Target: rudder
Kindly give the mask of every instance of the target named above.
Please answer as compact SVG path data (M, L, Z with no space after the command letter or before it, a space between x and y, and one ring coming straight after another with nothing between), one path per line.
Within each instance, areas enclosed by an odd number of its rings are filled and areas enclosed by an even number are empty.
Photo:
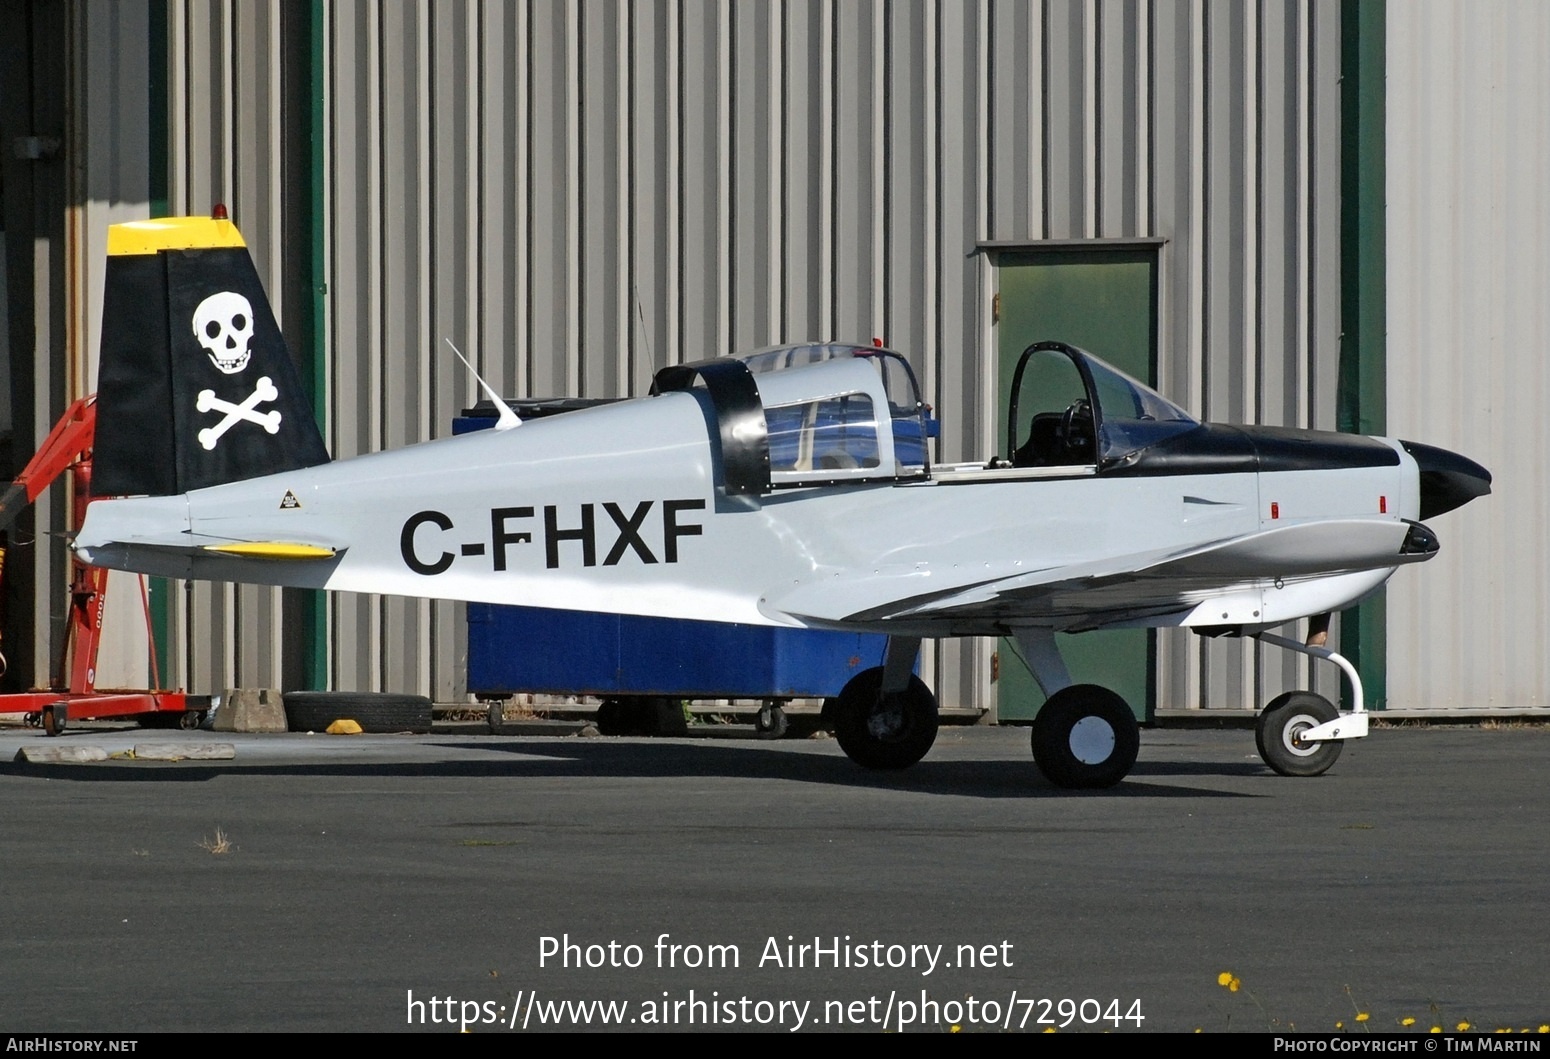
M92 486L93 495L168 495L328 462L329 458L300 379L240 233L219 208L214 218L171 218L114 225L109 231Z

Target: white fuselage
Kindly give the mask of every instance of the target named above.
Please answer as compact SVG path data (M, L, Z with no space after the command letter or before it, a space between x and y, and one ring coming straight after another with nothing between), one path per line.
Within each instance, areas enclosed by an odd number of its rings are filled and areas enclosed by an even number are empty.
M929 478L792 485L755 497L727 497L719 489L703 401L690 393L670 394L196 491L183 496L94 501L75 545L87 562L173 576L756 624L878 628L941 635L1000 632L1021 625L1081 628L1115 624L1276 624L1347 605L1383 582L1418 503L1415 462L1406 455L1388 467L1110 478L1077 468L987 470L975 464L934 468ZM333 558L307 561L240 558L209 552L206 545L233 541L303 542L336 550Z

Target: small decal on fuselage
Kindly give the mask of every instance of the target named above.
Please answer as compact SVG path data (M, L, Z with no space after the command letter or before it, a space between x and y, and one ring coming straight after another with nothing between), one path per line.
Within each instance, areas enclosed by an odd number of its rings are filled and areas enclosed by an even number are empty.
M703 525L681 521L684 513L707 508L703 499L674 499L563 505L523 506L489 508L487 532L473 536L455 534L456 524L448 514L434 509L421 510L404 521L400 537L401 557L415 573L430 576L447 572L459 558L485 558L494 572L504 572L516 562L512 549L532 543L535 533L542 538L545 569L599 566L599 544L608 543L600 564L612 567L628 560L644 565L679 563L681 538L703 535Z
M297 509L302 506L292 491L287 490L279 505L280 509L284 510Z

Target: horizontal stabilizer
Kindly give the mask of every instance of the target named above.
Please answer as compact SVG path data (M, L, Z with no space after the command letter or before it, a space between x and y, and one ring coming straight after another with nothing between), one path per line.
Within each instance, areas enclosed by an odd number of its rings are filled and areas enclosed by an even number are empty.
M204 550L238 557L294 561L305 561L331 558L337 553L334 548L287 541L245 541L226 544L208 544L203 546Z

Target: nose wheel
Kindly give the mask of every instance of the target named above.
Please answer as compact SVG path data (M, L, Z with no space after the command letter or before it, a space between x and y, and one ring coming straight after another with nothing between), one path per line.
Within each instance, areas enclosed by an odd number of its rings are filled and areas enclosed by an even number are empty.
M1302 643L1262 631L1255 636L1263 642L1331 663L1345 675L1350 684L1352 709L1345 714L1323 696L1307 691L1288 692L1273 699L1260 714L1256 726L1256 744L1262 759L1278 774L1291 777L1321 776L1340 756L1344 740L1365 737L1368 732L1368 716L1365 710L1363 689L1359 674L1348 660L1318 643Z
M1312 692L1300 691L1285 693L1272 700L1261 713L1256 724L1256 742L1261 757L1276 772L1285 776L1300 777L1317 776L1328 770L1340 756L1343 744L1340 740L1306 740L1305 736L1320 725L1336 720L1341 716L1338 709L1324 697Z

